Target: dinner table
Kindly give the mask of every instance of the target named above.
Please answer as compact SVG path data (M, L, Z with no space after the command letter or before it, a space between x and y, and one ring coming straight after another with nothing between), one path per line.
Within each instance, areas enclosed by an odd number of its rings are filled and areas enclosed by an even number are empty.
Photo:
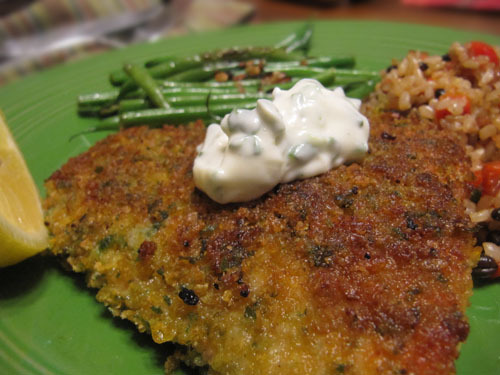
M500 0L484 1L456 1L450 0L446 1L420 0L336 0L332 1L324 0L313 1L309 0L302 1L296 0L245 0L253 5L255 10L249 22L258 23L276 21L307 19L350 20L369 20L403 22L446 27L464 30L477 31L500 35ZM489 3L490 7L476 8L481 4ZM450 4L438 6L434 5L435 3Z

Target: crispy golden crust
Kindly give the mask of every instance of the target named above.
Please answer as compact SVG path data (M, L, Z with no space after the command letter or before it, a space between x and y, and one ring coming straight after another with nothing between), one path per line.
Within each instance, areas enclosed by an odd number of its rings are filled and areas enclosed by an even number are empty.
M211 201L193 186L191 171L196 145L202 141L205 131L201 124L152 130L140 126L110 136L62 167L47 180L46 214L53 252L64 256L75 271L87 273L89 286L100 288L96 296L116 315L133 321L140 330L149 330L156 342L174 341L191 347L189 363L210 365L212 374L453 374L458 344L466 338L469 329L464 313L471 290L470 270L476 254L462 205L470 172L462 141L413 116L397 119L390 115L372 115L370 153L361 165L343 166L318 177L282 185L256 202L221 206Z

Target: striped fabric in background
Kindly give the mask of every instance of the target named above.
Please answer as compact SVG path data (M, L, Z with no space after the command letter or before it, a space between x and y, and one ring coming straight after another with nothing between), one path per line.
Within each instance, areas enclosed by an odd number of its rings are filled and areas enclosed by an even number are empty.
M111 15L127 11L134 11L147 9L161 2L160 0L53 0L38 0L25 8L5 17L0 20L0 38L24 36L39 32L42 32L51 28Z
M26 37L55 28L104 17L108 17L122 13L145 10L159 4L163 0L36 0L29 5L0 19L0 42L9 38ZM247 3L236 0L171 0L173 10L183 8L187 9L181 25L176 24L171 31L173 36L193 30L199 31L229 26L238 23L252 13L253 7ZM8 61L0 64L0 85L5 84L31 72L36 71L70 60L74 60L90 54L101 52L111 48L97 43L76 46L45 55L19 61Z

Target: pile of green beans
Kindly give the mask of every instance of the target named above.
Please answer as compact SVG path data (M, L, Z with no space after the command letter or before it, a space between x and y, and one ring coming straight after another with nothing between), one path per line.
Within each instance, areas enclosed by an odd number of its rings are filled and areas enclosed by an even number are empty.
M101 118L98 125L79 134L104 130L113 130L138 125L182 124L199 119L206 121L217 119L237 108L253 108L258 99L270 99L272 90L276 87L287 89L300 79L305 77L317 79L327 88L343 87L349 97L362 98L369 94L378 80L377 72L354 69L355 61L353 57L346 56L332 57L328 56L312 57L307 56L312 34L312 27L307 24L273 47L236 47L204 53L182 58L166 56L149 60L140 65L127 63L123 69L110 73L109 80L114 89L109 91L82 95L78 96L78 112L80 116Z

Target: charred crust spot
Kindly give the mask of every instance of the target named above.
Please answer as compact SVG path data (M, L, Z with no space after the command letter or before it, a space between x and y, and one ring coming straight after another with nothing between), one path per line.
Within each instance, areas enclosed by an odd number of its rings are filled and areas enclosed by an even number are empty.
M384 132L381 133L381 138L385 140L389 140L392 141L396 139L396 136L393 135L384 131Z
M345 209L351 207L354 202L354 200L348 195L338 195L336 196L335 197L335 201L340 208Z
M206 246L207 258L217 275L220 276L225 273L231 273L236 270L239 278L239 270L242 264L245 259L254 255L254 251L246 247L254 242L257 231L252 228L243 230L238 229L236 230L222 232L216 236L207 240Z
M189 241L188 240L184 240L183 245L185 247L189 247L190 245Z
M218 283L214 283L213 286L216 290L219 290L219 284Z
M199 303L199 298L193 290L183 287L182 286L181 290L178 295L181 300L186 304L192 306L197 305L198 301Z
M469 331L469 324L463 320L463 314L459 312L456 312L442 321L447 330L453 335L457 337L459 341L465 341L468 335Z
M311 260L315 267L323 267L325 268L330 267L333 262L333 251L325 247L317 245L314 245L309 252Z
M364 258L368 260L371 259L371 255L367 252L364 254Z
M429 252L429 256L433 257L437 257L438 255L438 251L437 249L432 247L433 248L430 248Z
M162 199L157 199L152 202L153 203L148 204L147 208L148 214L150 214L156 210L162 203Z
M143 241L140 246L138 250L140 260L147 260L151 258L154 254L157 248L157 246L155 242L151 241Z
M240 295L245 298L249 296L250 292L250 290L247 284L243 284L240 288Z
M407 228L411 229L412 230L416 230L418 227L414 221L411 217L407 217L406 220L406 224Z

